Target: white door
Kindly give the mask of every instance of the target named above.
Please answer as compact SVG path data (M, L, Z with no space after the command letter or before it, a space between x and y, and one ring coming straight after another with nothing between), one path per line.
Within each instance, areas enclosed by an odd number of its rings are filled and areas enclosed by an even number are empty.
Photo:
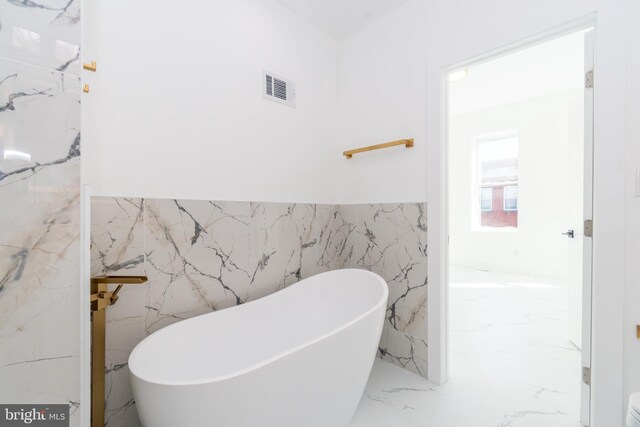
M567 291L568 295L568 338L578 349L582 349L582 325L584 272L583 271L584 255L583 234L584 212L585 162L585 107L583 94L570 105L568 117L569 121L569 129L575 130L568 135L567 198L568 211L567 216L567 228L563 233L567 237L568 257Z
M590 383L589 375L591 364L591 317L592 257L592 238L585 231L585 220L592 219L593 145L593 70L594 34L592 30L585 33L585 78L584 101L582 105L576 105L574 110L569 113L569 120L584 120L584 133L570 136L569 144L568 185L568 201L569 205L568 220L568 230L564 233L568 239L568 307L569 321L568 336L570 341L581 350L581 366L588 369L582 372L583 377L581 392L581 422L588 427L590 420Z

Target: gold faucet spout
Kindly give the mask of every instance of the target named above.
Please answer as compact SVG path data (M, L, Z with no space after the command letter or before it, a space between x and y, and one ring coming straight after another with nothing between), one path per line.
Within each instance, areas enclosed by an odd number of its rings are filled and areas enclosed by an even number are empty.
M147 276L100 276L91 278L92 284L117 284L121 285L126 284L142 284L148 281Z

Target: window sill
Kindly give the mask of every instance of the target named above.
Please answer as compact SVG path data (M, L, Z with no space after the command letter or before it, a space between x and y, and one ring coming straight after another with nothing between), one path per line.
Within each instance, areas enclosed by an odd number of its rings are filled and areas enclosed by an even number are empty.
M470 230L473 232L477 232L498 233L517 233L519 228L515 227L474 227Z

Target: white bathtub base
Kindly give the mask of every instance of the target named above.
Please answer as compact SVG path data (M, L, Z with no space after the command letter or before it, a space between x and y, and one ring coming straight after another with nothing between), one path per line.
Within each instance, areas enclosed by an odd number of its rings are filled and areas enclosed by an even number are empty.
M207 427L348 427L359 403L372 367L382 329L388 291L383 280L371 273L359 270L342 270L315 276L267 298L217 313L208 314L170 326L165 338L159 330L157 343L152 342L155 333L141 343L131 355L130 366L134 394L142 425L148 427ZM155 353L165 351L169 353L159 357L174 363L212 364L221 363L216 352L238 351L238 357L243 359L243 352L262 352L266 355L273 355L275 351L261 347L281 344L283 339L275 337L272 341L266 333L289 333L285 341L302 345L294 349L284 349L265 363L254 364L232 372L216 367L217 378L207 379L204 367L202 378L197 378L194 367L184 367L185 379L174 373L168 373L168 380L154 370L162 368L162 363L152 362L155 366L144 368L145 358L153 358ZM169 340L174 334L185 335L178 328L201 328L202 336L207 336L207 323L232 319L223 313L242 308L241 322L253 322L257 331L266 327L265 333L251 334L235 346L229 337L223 337L219 351L213 346L197 344L191 361L187 358L183 343L175 343L178 357L173 357ZM287 328L268 332L280 322L269 316L293 314L297 309L289 310L288 305L302 298L309 298L302 319L290 318ZM306 326L313 330L326 332L324 336L312 337L304 330ZM328 322L328 327L305 325L307 321ZM358 285L339 285L342 280L363 282ZM350 319L334 327L332 319ZM364 311L362 301L376 301ZM215 351L207 355L198 345ZM147 340L151 351L143 351ZM375 297L359 294L372 291ZM331 304L333 297L343 299ZM353 309L352 314L342 312ZM242 340L242 334L234 339Z

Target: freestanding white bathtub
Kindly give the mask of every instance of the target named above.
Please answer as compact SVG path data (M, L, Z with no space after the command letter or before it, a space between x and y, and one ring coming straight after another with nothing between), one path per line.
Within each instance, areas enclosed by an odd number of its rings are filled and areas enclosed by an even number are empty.
M259 300L231 308L181 321L156 332L138 344L128 358L136 405L144 427L348 427L360 400L374 360L382 329L388 294L387 285L381 277L365 270L345 269L319 274Z

